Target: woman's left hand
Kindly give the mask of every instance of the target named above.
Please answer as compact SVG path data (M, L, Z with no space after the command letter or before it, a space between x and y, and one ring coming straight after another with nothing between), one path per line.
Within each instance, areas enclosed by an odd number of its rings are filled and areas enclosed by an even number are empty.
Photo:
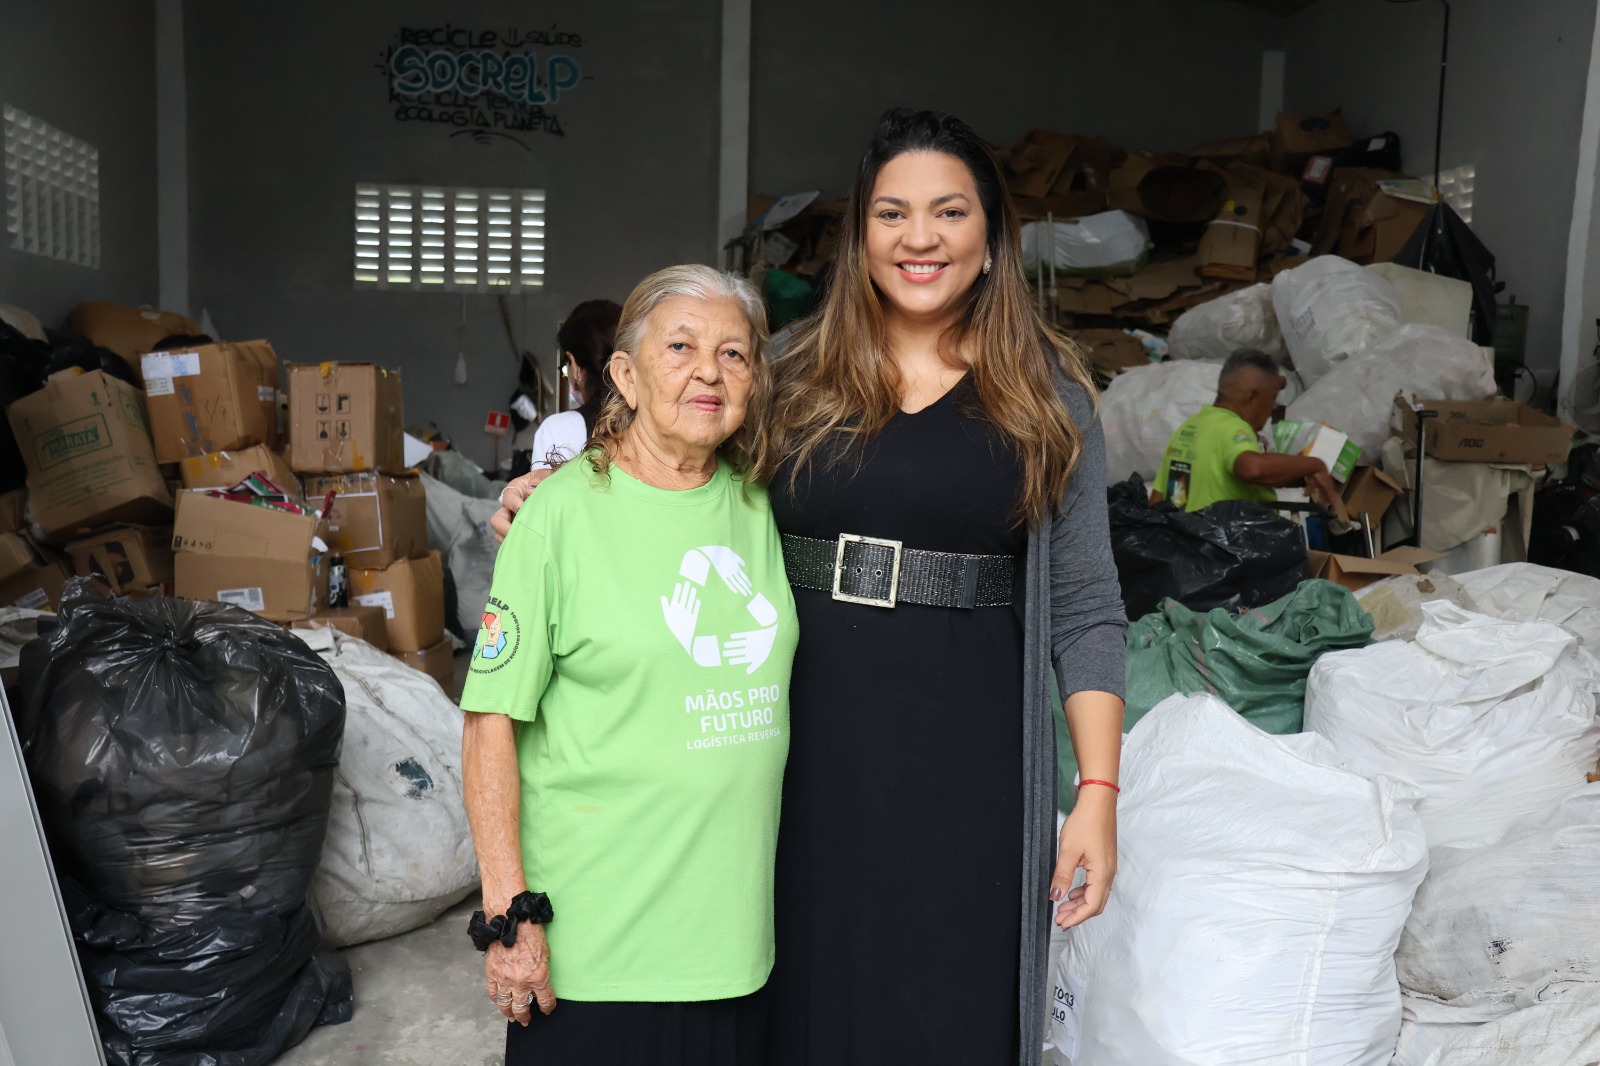
M1073 812L1067 816L1058 841L1058 858L1051 885L1050 899L1058 905L1053 920L1061 929L1069 929L1104 911L1116 872L1117 852L1116 792L1102 786L1092 785L1080 790ZM1086 884L1072 889L1076 871L1079 867L1086 871Z

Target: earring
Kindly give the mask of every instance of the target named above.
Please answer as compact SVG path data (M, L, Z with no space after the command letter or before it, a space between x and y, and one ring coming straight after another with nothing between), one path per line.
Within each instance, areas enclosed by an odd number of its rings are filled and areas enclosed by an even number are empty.
M993 264L992 257L986 257L982 267L982 273L987 275L991 272Z

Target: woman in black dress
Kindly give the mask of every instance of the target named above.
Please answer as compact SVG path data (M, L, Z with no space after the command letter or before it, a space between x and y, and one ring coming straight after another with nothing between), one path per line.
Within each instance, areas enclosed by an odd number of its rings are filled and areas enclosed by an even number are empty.
M1087 373L1074 349L1034 311L1021 261L1019 229L993 157L971 129L951 116L900 109L885 114L857 173L829 292L777 364L778 388L756 465L770 492L801 625L791 689L791 741L778 846L775 968L765 990L774 1066L1035 1066L1041 1060L1049 919L1067 928L1101 913L1116 869L1115 803L1121 736L1125 620L1108 538L1102 441ZM1057 839L1050 671L1055 672L1082 775L1080 798ZM532 484L513 481L492 524L502 537Z
M792 684L792 733L777 857L777 963L767 987L774 1066L1008 1066L1040 1060L1047 895L1063 928L1101 912L1114 874L1124 621L1109 549L1104 503L1103 444L1078 356L1034 313L1021 261L1017 223L992 156L968 126L949 116L900 109L884 116L856 177L829 292L777 366L779 381L764 466L802 625ZM1027 666L1054 663L1085 783L1050 874L1048 833L1054 832L1053 772L1039 772L1041 747L1053 748L1045 696ZM1087 871L1087 886L1068 891L1077 867Z

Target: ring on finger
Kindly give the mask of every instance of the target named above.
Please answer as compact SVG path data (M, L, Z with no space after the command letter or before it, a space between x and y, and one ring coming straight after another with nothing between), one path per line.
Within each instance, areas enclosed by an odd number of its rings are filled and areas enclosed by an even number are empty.
M509 992L505 993L498 993L490 996L496 1003L505 1004L511 1003L513 999L513 995Z
M513 1005L515 1009L520 1010L528 1008L535 1002L535 998L534 994L530 993L527 999L515 1002Z

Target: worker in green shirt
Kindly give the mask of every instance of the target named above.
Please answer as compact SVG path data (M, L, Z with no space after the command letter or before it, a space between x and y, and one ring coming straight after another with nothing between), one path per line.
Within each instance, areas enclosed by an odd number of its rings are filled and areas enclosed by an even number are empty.
M1195 511L1225 500L1274 501L1274 488L1303 483L1313 501L1330 509L1339 492L1321 459L1264 452L1258 436L1275 409L1285 380L1272 357L1256 349L1235 350L1222 367L1215 401L1182 424L1169 441L1160 465L1150 503L1166 499L1182 510Z

